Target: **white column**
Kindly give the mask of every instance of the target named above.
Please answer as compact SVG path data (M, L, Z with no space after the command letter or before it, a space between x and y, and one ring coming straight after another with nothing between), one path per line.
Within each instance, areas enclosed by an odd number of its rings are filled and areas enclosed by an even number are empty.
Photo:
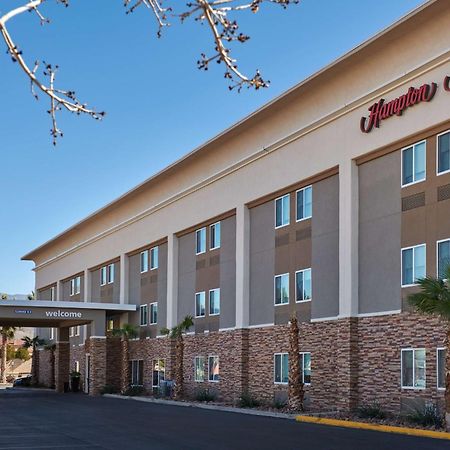
M120 261L120 304L128 304L129 302L129 257L125 254L121 254Z
M250 215L249 210L246 205L239 205L236 210L236 328L244 328L249 326L250 314L249 300L250 294Z
M167 328L171 328L177 324L178 288L178 239L174 234L169 234L168 239L167 277Z
M358 225L359 221L358 211L359 203L358 167L353 160L342 162L339 167L339 274L339 317L350 317L358 315L358 233L359 229Z

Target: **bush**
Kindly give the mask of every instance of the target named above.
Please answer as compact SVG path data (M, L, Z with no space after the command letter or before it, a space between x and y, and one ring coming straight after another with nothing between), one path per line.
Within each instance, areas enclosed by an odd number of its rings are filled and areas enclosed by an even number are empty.
M145 393L144 387L142 386L131 386L122 394L125 396L139 396Z
M357 411L357 415L361 418L374 419L384 419L386 418L386 414L385 412L378 403L372 403L374 404L369 404L360 406Z
M15 354L15 358L18 359L25 361L27 361L30 359L30 355L28 350L27 349L23 347L19 347L16 351Z
M255 408L260 406L261 402L247 393L245 393L240 397L239 402L239 407L244 408Z
M117 393L117 389L114 386L110 385L106 385L102 387L101 392L102 396L104 394L113 394Z
M443 427L444 423L444 416L440 412L437 406L431 403L427 403L422 409L418 408L412 413L407 416L407 419L411 422L424 427L431 426L438 428Z
M216 398L216 394L208 389L203 389L205 390L199 390L196 394L195 396L195 400L203 402L210 402L215 400Z
M286 407L287 405L287 401L285 400L276 399L273 403L273 407L277 409L282 409Z

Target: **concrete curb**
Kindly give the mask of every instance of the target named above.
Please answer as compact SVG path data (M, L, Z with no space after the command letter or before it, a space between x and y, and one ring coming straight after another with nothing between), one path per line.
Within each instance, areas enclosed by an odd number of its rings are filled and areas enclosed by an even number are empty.
M428 430L426 430L404 427L383 425L379 424L373 424L362 422L351 421L327 418L299 415L295 417L297 422L305 423L309 423L339 427L358 429L369 430L381 432L400 434L422 437L433 438L437 439L450 440L450 433Z
M189 407L210 410L243 414L266 417L294 420L297 418L295 414L278 413L274 412L251 409L231 407L209 404L205 404L193 402L184 402L172 400L167 400L144 397L133 397L114 394L104 394L103 397L127 400L132 400L150 403L182 407Z

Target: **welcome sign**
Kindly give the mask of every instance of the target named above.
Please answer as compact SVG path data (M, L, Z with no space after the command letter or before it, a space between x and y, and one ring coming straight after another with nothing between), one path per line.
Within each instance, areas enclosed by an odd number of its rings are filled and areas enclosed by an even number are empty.
M57 310L55 311L47 311L45 312L45 316L49 318L56 318L71 319L76 318L76 319L84 317L82 316L84 315L80 312L72 311L65 311Z

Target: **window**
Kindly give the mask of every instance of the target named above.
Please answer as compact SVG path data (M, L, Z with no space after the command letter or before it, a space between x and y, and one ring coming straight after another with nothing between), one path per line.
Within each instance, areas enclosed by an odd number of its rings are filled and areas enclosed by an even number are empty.
M157 324L157 323L158 303L156 302L150 304L150 324Z
M74 335L76 336L80 336L80 326L75 326L74 329Z
M417 280L426 276L426 245L422 244L417 246L402 249L402 287L409 286L416 284Z
M402 187L425 180L426 176L426 141L422 141L402 150Z
M438 270L437 274L439 278L444 279L445 275L446 268L450 265L450 239L438 241L437 246Z
M114 278L115 268L114 262L113 264L108 265L108 284L110 284L114 282Z
M285 304L289 303L289 274L279 275L275 276L274 283L274 297L275 297L274 301L275 305Z
M290 196L291 195L287 194L282 197L275 199L275 228L279 228L290 224Z
M157 246L155 247L153 247L150 251L150 269L153 270L158 268L159 262L159 247Z
M444 348L438 348L437 351L437 388L440 389L445 389L446 385L446 375L445 371L446 353L446 349Z
M288 384L288 353L278 353L274 355L274 384Z
M74 327L69 327L69 337L74 337L75 333L74 335Z
M424 389L426 385L425 370L426 363L425 362L425 349L402 349L401 354L401 370L402 388Z
M309 267L308 269L304 269L296 272L296 302L308 301L311 300L312 295L311 278L311 270Z
M221 244L221 224L222 223L218 222L216 223L211 225L210 228L210 248L211 250L215 249L220 248Z
M200 254L205 252L206 250L206 228L202 228L196 231L196 254Z
M296 220L299 221L307 219L312 217L312 185L304 188L297 191L296 194Z
M148 308L146 304L144 305L140 305L140 326L146 326L148 322L148 316L147 318L148 312Z
M143 360L132 360L131 362L130 360L131 368L131 385L134 386L142 386L143 384Z
M209 356L208 359L208 381L211 382L218 382L219 380L219 357L217 356Z
M204 317L205 315L205 292L200 292L195 294L195 316L198 317Z
M209 315L216 315L220 314L220 289L218 288L209 291Z
M300 355L300 368L302 376L302 382L308 386L311 382L311 353L307 352L301 352Z
M80 372L80 364L78 360L76 360L74 366L74 371L76 372Z
M108 320L107 321L107 331L113 331L114 327L114 320L110 319Z
M149 258L148 250L146 250L140 253L140 272L143 273L147 272L148 270L148 266Z
M50 340L54 340L55 338L55 328L50 328L50 334L49 338Z
M438 175L445 173L450 171L450 130L437 136L437 159Z
M107 279L107 267L105 266L101 268L100 273L100 285L102 286L106 285Z
M196 358L195 356L194 367L195 365L194 371L195 369L194 377L196 382L203 382L205 379L205 358L202 356L197 356Z
M152 365L152 386L155 387L159 387L161 384L165 379L165 359L154 359Z
M70 296L80 294L81 282L81 277L80 276L73 278L70 282Z

